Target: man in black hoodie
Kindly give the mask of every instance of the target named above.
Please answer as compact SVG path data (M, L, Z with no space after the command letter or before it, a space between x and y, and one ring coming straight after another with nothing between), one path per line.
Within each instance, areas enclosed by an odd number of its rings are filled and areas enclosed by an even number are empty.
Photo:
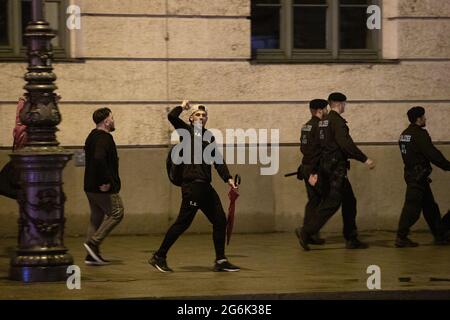
M409 110L407 114L410 124L408 128L402 132L399 141L399 145L405 167L404 170L404 178L407 185L405 201L400 220L395 245L400 248L411 247L417 247L418 243L414 242L407 237L411 228L418 220L422 210L426 221L435 239L435 244L440 245L449 244L447 232L445 224L449 218L445 217L442 221L439 208L435 200L430 186L431 180L429 177L432 171L431 163L446 171L450 171L450 163L443 155L433 144L430 136L425 128L426 124L425 109L422 107L414 107Z
M178 130L184 130L184 139L190 140L190 160L183 164L182 184L181 188L182 194L182 202L178 217L174 224L170 227L160 247L150 259L149 263L161 272L173 272L168 266L166 260L167 253L180 235L188 229L192 222L198 209L202 210L213 226L213 239L216 255L214 271L226 271L231 272L241 270L236 266L231 264L225 256L226 218L219 196L211 185L211 164L206 162L203 156L203 152L210 144L214 143L214 138L211 133L210 139L204 139L210 133L205 128L208 117L206 107L201 105L195 106L192 111L188 101L183 101L182 105L176 107L169 113L168 118L172 125ZM232 187L237 188L222 157L221 159L213 163L222 180ZM188 124L179 118L183 110L191 112ZM196 148L195 143L200 144L201 148Z
M107 260L103 259L100 253L99 246L112 230L119 224L123 217L124 213L123 205L119 193L121 187L121 183L118 170L118 158L116 146L113 137L110 133L115 131L114 120L111 110L107 108L103 108L96 110L93 114L93 120L96 124L96 128L92 130L86 140L84 149L86 157L86 163L84 181L84 187L89 203L91 211L90 224L87 236L87 241L83 244L88 253L85 260L86 265L102 265L109 264Z

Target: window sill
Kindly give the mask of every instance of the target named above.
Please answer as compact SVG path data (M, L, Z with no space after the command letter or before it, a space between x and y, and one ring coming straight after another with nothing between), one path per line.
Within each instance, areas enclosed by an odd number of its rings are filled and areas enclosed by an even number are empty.
M253 58L255 59L250 59L250 64L256 64L254 65L261 64L371 64L369 65L376 64L399 64L401 60L395 59L319 59L317 60L309 59L257 59Z

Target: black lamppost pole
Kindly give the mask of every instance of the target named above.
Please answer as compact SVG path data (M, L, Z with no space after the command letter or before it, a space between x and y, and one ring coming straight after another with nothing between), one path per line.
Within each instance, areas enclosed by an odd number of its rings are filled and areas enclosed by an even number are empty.
M73 259L64 246L63 239L65 221L64 214L64 208L65 196L62 189L62 172L66 164L71 158L72 154L59 147L59 143L56 139L57 125L62 121L57 104L57 97L54 92L57 88L54 83L56 76L53 72L52 62L53 54L50 40L56 36L44 18L44 0L32 0L32 20L28 25L25 32L28 54L28 71L23 78L28 82L24 87L26 100L25 105L20 115L21 122L27 126L28 141L24 148L11 154L14 165L19 171L21 189L18 196L18 202L20 210L18 244L16 255L12 258L10 268L10 279L26 282L61 281L67 279L67 267L73 264Z

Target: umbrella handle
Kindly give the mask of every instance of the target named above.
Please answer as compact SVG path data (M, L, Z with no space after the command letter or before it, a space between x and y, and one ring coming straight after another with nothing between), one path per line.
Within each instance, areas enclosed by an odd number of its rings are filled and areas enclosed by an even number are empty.
M237 186L241 184L241 178L239 174L236 174L234 180L236 186Z

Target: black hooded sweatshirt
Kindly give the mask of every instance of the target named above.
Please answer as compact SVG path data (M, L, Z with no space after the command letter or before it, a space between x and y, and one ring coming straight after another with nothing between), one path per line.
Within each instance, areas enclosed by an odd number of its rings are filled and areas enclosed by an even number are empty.
M86 161L84 183L84 189L86 192L97 193L107 193L112 194L119 193L121 187L121 183L118 170L119 163L116 146L113 137L110 133L97 129L93 129L85 141L85 147L84 147ZM98 188L104 184L110 184L112 188L107 192L103 192Z
M183 164L183 184L185 184L196 181L208 183L211 183L211 164L205 163L202 159L202 164L195 164L192 160L191 164ZM194 126L186 123L181 119L179 117L183 110L181 106L176 106L168 115L168 119L175 128L176 129L184 129L189 131L192 144L194 140L198 138L194 134ZM221 158L221 163L214 163L214 167L215 167L218 173L224 182L228 182L228 180L232 178L226 165L223 158ZM214 143L214 138L211 134L212 138L210 142L203 141L202 146L202 152L210 143ZM203 135L207 131L203 127ZM215 148L213 152L218 152ZM192 154L191 161L193 158Z

